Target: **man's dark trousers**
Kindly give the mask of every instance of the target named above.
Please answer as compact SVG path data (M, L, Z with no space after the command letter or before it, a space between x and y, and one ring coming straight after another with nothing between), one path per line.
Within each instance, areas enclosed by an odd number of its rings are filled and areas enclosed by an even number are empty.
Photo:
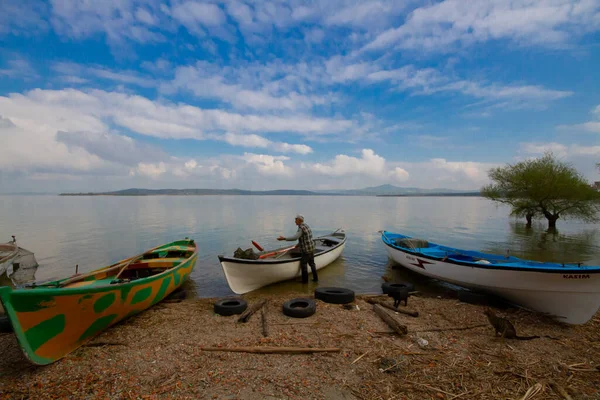
M302 283L308 283L308 277L307 264L310 265L313 277L313 281L318 281L316 266L314 260L314 253L301 253L300 265L302 276Z

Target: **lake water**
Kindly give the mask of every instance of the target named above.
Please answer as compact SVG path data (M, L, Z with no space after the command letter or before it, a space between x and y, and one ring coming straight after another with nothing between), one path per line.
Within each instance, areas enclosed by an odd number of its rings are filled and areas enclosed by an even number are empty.
M40 265L34 275L37 282L70 276L78 263L80 272L86 272L118 261L160 244L186 237L195 239L200 249L197 263L187 287L195 290L199 297L232 296L217 258L219 254L232 255L236 247L249 248L253 239L266 248L278 247L277 236L295 234L294 215L302 212L315 237L342 228L348 235L347 244L341 258L320 272L320 286L338 286L350 288L359 293L379 293L383 274L413 280L417 277L392 268L378 232L383 229L407 234L450 246L503 254L510 248L511 255L542 261L581 262L590 265L600 265L600 230L598 225L559 220L557 234L545 233L546 223L535 224L532 230L525 229L524 223L508 216L509 209L478 197L378 197L298 196L163 196L128 197L0 196L0 242L9 241L11 235L16 235L19 245L34 252ZM269 293L303 289L300 282L291 281L270 286L259 290ZM312 283L304 289L308 293L315 288Z

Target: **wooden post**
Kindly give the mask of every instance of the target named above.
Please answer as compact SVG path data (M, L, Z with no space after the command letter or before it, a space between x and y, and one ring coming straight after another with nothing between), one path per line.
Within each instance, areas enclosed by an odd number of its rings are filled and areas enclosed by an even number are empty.
M374 304L373 307L374 312L385 322L397 333L401 335L405 335L408 331L406 326L401 324L385 310L382 306L378 304Z
M371 304L377 304L382 306L393 311L409 315L413 317L418 317L419 313L416 311L411 311L398 308L398 309L395 308L391 305L386 303L385 301L371 298L366 298L365 301Z
M238 319L238 322L248 322L251 316L262 307L267 301L268 300L263 300L261 301L252 305L243 313L241 315Z

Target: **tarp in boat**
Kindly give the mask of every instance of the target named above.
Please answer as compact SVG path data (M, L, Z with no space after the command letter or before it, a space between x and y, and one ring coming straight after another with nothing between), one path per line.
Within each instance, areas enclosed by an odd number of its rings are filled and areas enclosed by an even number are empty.
M236 258L243 259L247 259L254 260L259 259L259 254L255 253L253 249L249 248L245 250L242 250L239 246L235 251L233 256Z

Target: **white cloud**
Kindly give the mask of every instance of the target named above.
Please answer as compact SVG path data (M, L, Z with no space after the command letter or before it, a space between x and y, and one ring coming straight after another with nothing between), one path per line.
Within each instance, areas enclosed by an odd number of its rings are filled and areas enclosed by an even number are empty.
M241 158L250 164L254 165L259 173L266 176L274 175L277 176L292 176L292 169L284 165L284 161L290 160L290 158L285 156L276 156L257 154L249 153L245 153Z
M204 3L193 1L186 1L182 3L174 5L171 11L173 18L177 20L193 31L199 29L198 25L206 27L218 26L222 24L226 21L225 15L219 6L211 3Z
M152 0L145 2L144 12L140 14L135 0L127 1L100 1L82 2L78 0L53 0L51 21L54 28L58 34L78 39L84 39L99 33L106 35L107 42L112 45L123 44L126 39L141 43L160 42L165 40L164 36L148 24L151 19L156 25L159 18L159 2ZM170 25L165 21L161 28L168 29Z
M230 133L229 127L241 132L247 131L276 132L281 128L303 134L329 127L339 128L336 121L299 117L267 117L233 114L215 110L204 110L196 107L152 101L143 97L96 90L82 91L71 89L51 91L37 89L23 94L12 94L7 97L0 96L0 139L4 144L0 149L0 171L35 176L96 174L108 176L142 176L160 179L170 174L178 176L219 176L233 178L237 173L239 161L223 165L215 161L208 165L195 165L189 160L177 160L160 149L131 138L126 132L163 138L188 138L200 140L217 139L238 146L264 148L279 152L305 154L313 152L309 146L269 140L256 134ZM290 158L273 156L247 157L246 161L262 173L279 176L290 175L291 169L282 163Z
M534 142L525 142L520 144L519 153L526 157L537 157L542 156L545 152L550 151L561 161L569 163L582 175L591 182L598 180L598 172L596 165L600 157L600 145L586 146L574 143L568 144L553 142L546 143Z
M299 171L303 174L298 179L311 179L314 174L318 175L321 188L329 187L338 188L359 188L387 183L393 183L405 186L425 188L450 188L462 190L477 190L489 181L488 172L490 168L498 166L499 164L470 161L452 161L440 158L417 162L410 162L395 160L387 160L370 149L363 149L361 158L344 155L337 155L332 161L320 163L302 163Z
M196 97L217 99L243 110L288 110L293 111L310 109L314 106L326 104L330 99L321 95L309 95L299 92L307 86L300 84L305 79L296 73L292 73L293 65L286 66L277 64L261 64L243 65L239 67L223 66L206 62L199 62L194 66L181 66L176 68L174 80L161 84L161 91L165 93L172 93L179 90L193 93Z
M235 42L234 28L228 25L226 15L222 8L217 4L207 2L189 1L180 2L175 0L169 13L175 21L186 27L189 32L201 37L212 35L231 42Z
M600 133L600 104L591 111L592 117L597 119L579 124L569 125L561 125L557 126L558 129L563 130L579 130L594 133Z
M167 168L164 162L154 163L144 163L142 162L137 165L137 167L133 170L134 174L138 174L149 177L155 179L159 177L167 172Z
M382 61L364 62L357 62L351 57L334 56L325 63L327 75L323 82L351 84L382 84L391 85L398 90L408 91L415 95L430 95L448 93L459 93L465 96L485 100L478 106L485 105L506 108L539 108L550 102L571 96L574 92L548 89L538 85L514 84L506 84L481 80L466 80L438 70L433 68L419 68L413 65L406 65L393 69L387 69Z
M400 182L404 182L408 180L410 176L410 174L404 169L400 167L395 167L389 174L390 177L394 180Z
M351 0L287 1L195 0L173 0L169 2L158 0L85 1L75 0L52 0L50 7L42 1L26 0L7 4L0 15L0 33L28 34L33 30L45 29L48 19L57 34L77 39L83 39L102 33L111 46L122 45L127 41L146 43L165 41L165 35L183 27L193 34L206 39L210 36L234 42L238 30L248 44L264 43L273 38L281 39L289 30L308 28L305 44L319 43L321 38L345 32L336 44L342 49L367 42L365 50L386 50L393 47L423 51L450 51L458 46L467 46L492 40L506 39L521 45L563 46L586 33L596 31L600 25L599 6L596 0L451 0L433 2L417 1L376 0L365 2ZM295 44L296 37L285 38ZM353 29L348 36L343 29ZM250 51L260 51L253 47Z
M309 166L308 168L315 172L326 175L334 176L353 175L363 175L377 176L385 173L385 160L383 157L376 155L372 149L363 149L361 153L362 157L360 158L344 155L337 155L334 160L328 163L317 163Z
M215 140L221 140L235 146L263 148L271 148L277 151L283 152L285 153L292 152L300 154L308 154L313 152L312 148L306 145L296 144L292 144L281 142L274 142L265 138L255 134L243 135L228 132L220 136L214 136Z
M419 95L428 95L447 92L456 92L468 96L493 102L505 107L526 108L537 107L548 102L571 96L574 92L548 89L541 86L493 83L481 81L470 81L447 76L436 70L430 68L418 69L411 65L393 70L378 70L367 75L367 79L373 82L389 81L397 85L400 90L410 90Z
M5 76L11 78L20 78L28 80L39 78L39 76L35 70L27 60L18 56L6 61L6 67L0 69L0 77Z
M281 142L273 142L273 149L277 151L285 153L292 152L300 154L308 154L313 152L312 148L309 146L301 144L292 144Z
M598 29L600 4L593 0L474 0L470 1L456 0L446 0L414 9L403 24L380 34L362 49L367 50L379 50L397 47L422 51L437 51L448 52L457 45L466 46L479 42L502 39L510 40L520 45L540 45L557 47L567 44L571 38Z
M266 133L287 132L305 135L322 135L335 134L353 129L354 124L351 120L320 118L301 115L280 116L266 115L239 114L213 109L204 109L192 106L159 101L153 101L141 96L98 90L79 91L74 89L56 90L58 91L37 89L23 94L12 94L8 97L0 97L0 114L10 118L16 117L44 123L56 130L71 131L106 131L105 121L124 127L141 134L163 138L176 138L207 139L206 134L228 132L246 133L261 132Z
M47 12L48 6L43 0L21 0L19 1L2 1L2 9L0 13L0 35L5 34L21 35L26 36L35 34L45 30L49 27L44 17Z
M342 25L369 26L373 24L380 23L391 15L400 12L403 8L402 4L380 1L372 1L368 2L359 2L343 8L331 15L325 17L325 24L332 25Z
M158 148L137 141L127 136L105 132L72 132L58 131L56 134L56 141L64 144L71 148L80 147L89 153L109 162L116 162L125 165L134 165L138 163L149 159L156 160L167 160L170 158L165 152Z
M457 162L447 161L446 159L438 158L430 161L431 164L434 168L455 174L462 175L474 182L483 181L487 180L487 172L482 167L482 163L474 162Z
M114 71L98 66L86 66L74 63L66 62L56 62L51 67L52 71L67 77L71 82L76 83L88 82L91 80L95 81L99 78L115 82L129 84L146 88L157 86L157 83L152 79L133 71Z
M154 25L157 23L156 19L151 12L144 8L140 7L135 12L135 16L137 20L147 25Z
M342 56L334 56L326 62L326 69L333 81L333 82L340 83L350 82L360 80L369 74L373 72L378 68L375 64L369 62L351 63L347 63Z
M555 142L545 143L535 143L527 142L525 143L521 143L521 151L527 154L537 155L541 155L548 151L551 152L560 158L573 158L581 156L600 157L600 145L596 146L584 146L576 144L571 144L567 145Z

